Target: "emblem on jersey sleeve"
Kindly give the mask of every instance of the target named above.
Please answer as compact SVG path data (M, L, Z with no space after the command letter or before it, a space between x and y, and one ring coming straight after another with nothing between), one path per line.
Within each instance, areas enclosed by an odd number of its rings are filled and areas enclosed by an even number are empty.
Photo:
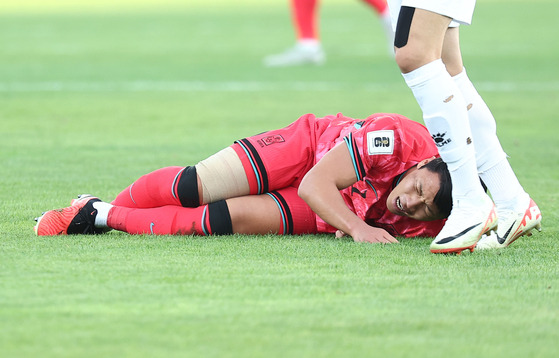
M393 154L394 150L394 130L380 130L376 131L369 132L367 133L368 155L386 154Z

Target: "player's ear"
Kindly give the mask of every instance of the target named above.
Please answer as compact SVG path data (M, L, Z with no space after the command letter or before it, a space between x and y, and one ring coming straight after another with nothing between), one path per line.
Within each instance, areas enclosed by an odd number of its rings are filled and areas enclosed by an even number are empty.
M424 166L431 161L437 158L434 156L431 157L426 159L425 159L421 161L417 164L417 168L419 169Z

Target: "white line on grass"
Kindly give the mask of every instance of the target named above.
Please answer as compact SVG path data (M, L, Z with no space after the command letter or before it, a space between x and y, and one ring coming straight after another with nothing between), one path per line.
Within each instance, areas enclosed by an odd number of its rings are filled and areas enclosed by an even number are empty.
M133 81L111 82L77 82L50 81L46 82L0 82L0 92L204 92L208 91L227 92L290 91L334 91L354 89L362 89L368 91L377 91L396 90L405 88L404 84L388 83L380 83L354 84L347 82L268 82L246 81L213 82L203 81ZM480 91L487 92L550 92L559 91L559 82L479 82L475 85Z

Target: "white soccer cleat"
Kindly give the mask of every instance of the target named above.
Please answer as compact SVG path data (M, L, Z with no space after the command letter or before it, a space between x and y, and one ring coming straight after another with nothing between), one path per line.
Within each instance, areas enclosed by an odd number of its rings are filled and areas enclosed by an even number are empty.
M326 59L325 53L320 45L316 46L309 46L300 44L296 44L295 46L279 54L267 56L264 60L264 65L267 67L282 67L306 65L323 65Z
M468 199L458 200L454 202L452 211L442 230L432 242L430 246L431 253L454 253L459 254L464 250L469 250L472 252L483 234L495 229L497 225L497 218L496 209L494 204L487 194L485 194L477 199Z
M531 236L533 228L541 232L541 224L542 216L540 210L534 201L530 199L528 207L524 212L506 211L498 212L499 225L495 235L483 235L477 244L476 249L488 249L503 248L508 246L518 238L524 235Z

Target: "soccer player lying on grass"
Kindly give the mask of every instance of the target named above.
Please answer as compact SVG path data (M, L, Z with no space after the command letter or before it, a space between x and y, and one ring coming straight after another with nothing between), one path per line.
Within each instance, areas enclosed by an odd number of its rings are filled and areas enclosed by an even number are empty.
M452 206L450 177L446 165L437 155L437 149L425 126L397 114L375 114L362 121L338 115L320 118L308 113L285 128L242 139L193 166L163 168L143 176L123 191L109 204L89 195L84 195L73 201L70 207L46 212L38 219L35 228L37 235L92 234L114 229L133 234L149 234L220 235L236 233L243 234L286 234L345 233L358 242L385 243L398 242L394 237L434 236L440 231Z

